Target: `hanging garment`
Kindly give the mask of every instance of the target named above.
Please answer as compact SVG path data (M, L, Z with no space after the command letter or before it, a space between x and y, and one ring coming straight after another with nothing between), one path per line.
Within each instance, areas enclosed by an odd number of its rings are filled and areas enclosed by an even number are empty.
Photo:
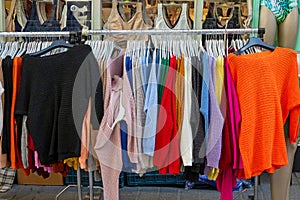
M216 99L219 106L219 108L222 114L223 118L225 118L226 114L226 107L227 109L226 102L226 98L224 86L224 59L221 55L216 58L215 67L214 82ZM216 168L215 168L210 169L210 170L208 178L211 180L216 180L219 170ZM220 158L221 149L222 145L221 147L215 147L219 150L216 151L219 153L215 154ZM222 137L221 131L219 131L217 132L221 135L216 135L213 137Z
M199 155L200 158L204 158L205 156L206 149L208 136L209 122L210 122L209 113L209 92L210 74L210 70L208 66L208 63L209 57L207 53L203 51L202 50L200 54L203 68L203 78L201 94L201 100L200 111L204 118L204 124L205 136L205 140L202 145L201 148Z
M101 122L95 145L95 150L100 163L104 190L104 199L119 199L118 185L119 175L122 169L122 152L121 143L120 122L124 120L127 124L128 138L128 146L127 146L129 158L132 163L138 163L137 150L137 143L134 136L136 120L135 115L135 107L128 79L123 74L123 65L124 53L122 50L116 58L108 60L107 69L107 80L105 92L106 92L104 102L104 115ZM119 76L123 75L122 78Z
M193 135L193 162L191 167L185 167L184 171L184 175L185 179L194 182L198 182L199 174L204 174L204 159L199 157L201 146L204 141L205 134L204 131L204 121L203 117L200 113L201 96L202 82L203 67L199 57L197 56L193 56L191 62L192 60L192 84L193 92L191 104L191 111L192 109L190 121Z
M94 148L94 146L92 140L91 142L92 138L93 130L98 129L99 129L99 126L95 127L92 127L92 124L100 124L102 120L104 113L103 91L103 79L101 78L103 74L103 69L101 69L102 65L100 63L98 70L99 68L100 79L97 85L95 95L95 105L96 106L92 107L92 100L90 97L89 101L88 108L84 118L82 129L81 144L81 153L79 159L80 168L85 170L86 171L92 171L96 170L96 169L93 157L89 155L93 154ZM91 116L95 116L97 117L92 119L96 119L99 121L91 123Z
M192 71L191 58L189 57L185 57L184 62L184 102L183 106L184 108L183 113L182 130L180 140L180 152L184 167L185 166L192 166L193 158L193 134L191 125L190 121L191 117L192 91Z
M11 106L10 127L10 151L11 167L14 169L19 169L23 168L23 166L21 156L21 151L20 146L21 146L22 124L23 117L21 116L15 116L14 114L16 103L16 99L19 91L21 74L22 61L22 57L15 57L13 61L12 78L13 82L12 86L12 97ZM19 124L21 128L17 128L17 124Z
M56 163L61 160L80 156L80 141L83 119L87 109L88 101L90 97L94 98L97 85L100 78L98 66L89 46L85 45L78 45L65 52L48 56L40 57L36 57L28 55L24 55L22 66L22 74L20 88L15 111L15 115L28 115L27 124L28 128L34 142L34 146L38 153L42 164L47 164ZM97 123L92 125L97 128ZM92 118L91 122L96 122Z
M133 70L132 72L133 76L134 98L136 106L136 132L138 148L139 156L139 161L137 167L137 173L141 174L145 173L147 169L152 167L152 158L147 155L143 153L142 143L142 139L144 134L144 129L146 117L146 115L144 111L145 99L144 88L146 88L144 85L146 84L142 82L142 77L141 68L146 66L143 66L143 55L142 57L141 55L140 60L133 59ZM148 78L143 77L146 79Z
M142 2L137 2L136 5L136 12L132 18L127 22L121 17L119 12L118 9L118 4L117 0L113 0L112 5L112 9L109 17L106 23L103 27L103 29L108 30L145 30L151 28L144 22L143 18L142 7ZM105 36L105 40L114 40L118 46L122 48L126 48L127 42L129 40L142 40L147 41L149 36L145 35L123 35L119 34L121 35L107 35Z
M182 5L180 16L176 23L174 27L170 27L167 23L166 21L166 17L164 14L164 9L162 4L160 2L158 5L158 12L154 25L154 29L161 30L190 30L190 28L188 22L188 12L187 5L188 4L184 3ZM170 35L153 35L151 37L154 42L157 41L165 41L170 39ZM182 35L179 36L171 35L171 38L174 39L186 39L190 38L185 35L182 38Z
M202 143L204 142L205 133L204 132L204 120L202 114L200 113L201 95L202 86L203 78L202 79L203 72L203 68L202 63L199 57L194 55L191 59L192 65L192 87L193 89L191 105L191 111L192 109L190 121L193 135L193 163L198 164L202 164L204 159L200 159L199 155Z
M248 178L259 175L264 171L272 173L277 169L287 164L287 157L283 126L290 113L290 130L289 134L291 143L296 141L298 135L298 131L300 110L300 93L298 85L298 76L296 52L289 49L277 47L274 51L270 51L251 54L238 56L231 54L228 55L229 64L232 76L238 95L242 119L239 140L239 145L244 167L244 177Z
M213 57L209 57L209 66L210 70L209 89L209 125L207 143L206 155L207 159L207 166L209 167L218 168L220 156L221 154L222 132L224 123L224 119L219 106L216 96L215 88L216 72L216 65L215 60Z
M78 159L79 164L81 169L83 169L87 171L87 163L89 152L90 136L91 126L90 122L91 110L91 99L89 99L88 107L86 113L84 117L82 128L81 143L81 151L80 156ZM97 100L101 100L102 98L102 94L100 99ZM97 102L97 104L101 103L102 102ZM97 91L96 89L96 93L97 95ZM95 101L96 103L96 99L95 97ZM75 167L74 168L76 171Z
M4 108L4 116L3 118L4 122L10 122L11 111L12 93L12 75L13 63L12 59L9 56L2 60L2 66L4 81L4 91L5 89L4 98L4 103L5 101ZM10 155L10 123L5 123L3 124L2 141L2 153L5 154Z
M159 60L157 53L157 52L156 48L153 53L152 62L151 66L148 62L148 65L147 65L143 67L150 68L150 71L149 78L146 84L148 86L147 87L145 91L145 100L144 111L146 114L146 120L144 130L144 134L142 140L143 153L145 154L153 157L154 153L156 132L158 111L158 98L157 77L157 73L156 71Z
M231 76L229 66L226 58L224 69L225 76L224 77L224 83L226 90L226 100L227 107L222 139L222 150L219 165L220 172L216 182L218 190L221 192L221 199L233 199L232 191L236 184L236 180L238 175L239 170L243 168L238 145L239 129L241 118L240 110L239 106L238 97L235 88L234 83Z
M176 73L176 57L172 56L170 60L170 68L168 74L164 91L162 96L161 105L164 109L160 108L158 117L157 130L155 145L155 149L153 161L153 164L158 167L159 173L164 174L168 173L173 174L180 174L180 158L179 141L177 132L176 111L176 98L174 94Z
M123 122L120 122L121 133L121 137L122 155L123 167L123 171L127 171L130 172L137 169L137 164L130 161L130 159L128 155L128 147L127 149L128 143L128 137L127 132L128 134L128 129L125 121L121 121ZM132 95L134 95L133 91L133 87L132 66L132 61L130 56L127 56L125 62L126 62L124 68L125 66L124 72L126 68L126 70L125 74L124 74L127 78L129 82L131 90Z
M3 142L2 144L3 137L4 115L4 100L5 96L3 92L6 92L5 91L3 87L3 91L1 94L1 104L2 112L0 114L2 113L1 124L2 124L2 128L0 134L1 134L0 141L0 168L5 168L7 163L7 154L2 153L2 148ZM2 86L4 86L4 75L2 69L2 60L0 57L0 82Z
M184 109L184 100L185 96L184 93L185 73L185 63L184 61L185 59L183 55L181 57L177 57L177 71L175 83L175 92L174 90L176 97L176 121L178 129L178 134L179 138L181 137L182 129L182 125Z
M3 107L4 101L2 97L3 97L4 90L3 85L3 75L0 76L2 76L2 77L0 81L0 136L2 136L3 124ZM2 68L1 70L1 74L2 74Z

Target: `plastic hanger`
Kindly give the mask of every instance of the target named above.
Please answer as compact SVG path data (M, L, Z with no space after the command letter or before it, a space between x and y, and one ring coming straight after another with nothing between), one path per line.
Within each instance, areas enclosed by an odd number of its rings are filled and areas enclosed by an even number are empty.
M100 51L99 58L105 60L106 60L105 55L106 49L107 51L108 45L107 46L108 42L103 42L105 43L99 43L98 45L99 53Z
M7 54L9 50L10 47L11 49L11 43L13 42L6 42L4 48L4 49L1 55L2 59L6 58Z
M193 53L191 47L192 44L191 44L190 40L186 40L185 42L185 46L188 57L192 57L193 55Z
M194 55L192 48L194 47L192 47L193 45L191 41L192 40L186 40L186 47L188 54L189 57L193 57Z
M55 41L48 47L40 51L33 53L29 54L32 56L40 56L49 52L52 50L54 50L54 49L63 47L64 48L70 48L74 47L74 45L67 43L66 42L61 40L56 40L58 41Z
M216 39L212 39L212 47L213 57L217 58L219 54L217 46L217 42Z
M211 39L209 39L205 42L207 42L207 51L210 56L213 56L212 50Z
M1 41L0 44L0 56L4 50L5 44L5 42Z
M7 56L10 56L12 58L14 57L12 56L14 51L15 51L16 47L15 48L16 42L14 41L12 42L11 43L11 44L7 52Z
M20 43L20 47L16 54L16 57L20 57L22 54L19 53L22 51L23 51L25 43L24 41Z
M220 38L219 37L218 44L218 48L221 56L225 56L225 51L224 40Z
M150 59L150 55L151 51L150 53L151 48L150 41L148 41L146 47L147 45L147 48L145 52L146 52L146 66L148 67L149 66L149 62L151 62Z
M241 35L238 41L240 46L241 49L244 45L245 45L242 40Z
M6 51L6 56L9 56L13 58L12 55L12 51L13 53L15 46L14 48L15 44L15 40L14 42L11 42L10 48L9 46L7 53Z
M20 48L18 53L17 54L18 57L21 57L26 51L28 43L27 41L23 42L22 43L21 48Z
M95 52L97 60L99 60L102 58L100 57L102 52L103 47L105 44L104 43L106 42L99 41L99 40L95 42Z
M32 49L33 43L34 42L30 41L26 50L26 54L32 53Z
M167 50L167 54L170 58L173 54L174 56L174 53L171 44L172 46L172 40L167 40L166 43Z
M99 60L100 58L100 51L99 47L101 44L102 43L98 40L96 41L91 41L90 40L91 44L94 42L94 51L96 59Z
M264 48L268 50L272 50L271 51L275 50L275 47L266 43L264 43L260 38L256 38L252 37L248 40L247 44L238 50L234 52L234 54L239 55L241 54L251 47L255 47L256 46Z
M180 41L181 44L180 44L182 51L184 55L184 57L189 57L189 53L187 51L187 47L186 49L187 45L185 45L185 41L181 40Z
M12 47L12 51L11 49L10 55L13 59L14 58L18 52L20 47L20 43L18 41L14 41L16 42L13 42Z

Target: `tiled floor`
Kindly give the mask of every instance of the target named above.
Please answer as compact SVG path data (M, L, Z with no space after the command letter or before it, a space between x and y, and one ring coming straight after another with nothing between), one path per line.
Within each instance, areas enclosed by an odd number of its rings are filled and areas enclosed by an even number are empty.
M197 200L214 200L219 199L219 194L216 190L200 189L185 190L184 188L170 187L124 187L120 189L120 200ZM56 196L64 187L54 186L33 186L17 185L13 185L12 189L6 193L0 194L0 200L8 199L12 199L25 200L32 199L53 200ZM270 200L269 174L264 174L260 176L260 184L258 188L258 200ZM292 183L290 191L290 200L300 200L300 173L294 173L293 176ZM61 200L74 199L78 199L76 187L71 187L64 193L58 198ZM243 200L250 199L249 196L253 194L253 191L247 191L238 196L238 192L235 192L234 194L237 200ZM103 194L101 189L94 189L95 199L103 199ZM88 195L89 189L84 187L82 192L83 196L83 199L88 199Z

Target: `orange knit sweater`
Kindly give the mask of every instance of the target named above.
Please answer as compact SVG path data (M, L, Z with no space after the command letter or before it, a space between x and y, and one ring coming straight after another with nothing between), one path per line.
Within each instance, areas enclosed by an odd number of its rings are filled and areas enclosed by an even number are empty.
M297 138L298 134L300 110L300 91L298 85L298 73L296 52L289 49L277 47L273 52L264 52L238 56L231 54L229 56L229 61L231 73L236 87L239 100L242 118L239 141L240 150L244 166L244 175L241 177L249 178L260 174L265 170L271 174L277 169L288 163L284 134L284 124L289 114L291 118L290 129L290 142L295 142Z

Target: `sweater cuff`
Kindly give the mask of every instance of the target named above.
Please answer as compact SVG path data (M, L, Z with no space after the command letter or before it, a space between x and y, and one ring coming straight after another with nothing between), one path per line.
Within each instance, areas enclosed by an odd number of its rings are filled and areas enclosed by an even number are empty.
M290 132L289 134L290 138L290 143L292 143L297 142L297 138L299 134L299 124L300 110L300 106L297 106L297 107L293 109L294 110L290 112L290 128L289 126Z

